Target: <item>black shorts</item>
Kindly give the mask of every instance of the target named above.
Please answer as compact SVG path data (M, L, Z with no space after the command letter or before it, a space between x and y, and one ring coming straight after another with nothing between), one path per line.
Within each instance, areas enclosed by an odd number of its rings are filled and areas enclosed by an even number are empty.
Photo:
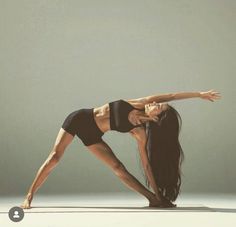
M69 133L74 136L76 134L82 141L85 146L88 146L102 141L102 138L101 138L104 134L98 127L95 121L93 113L93 108L89 108L91 109L83 109L77 110L69 114L64 121L62 125L62 128Z

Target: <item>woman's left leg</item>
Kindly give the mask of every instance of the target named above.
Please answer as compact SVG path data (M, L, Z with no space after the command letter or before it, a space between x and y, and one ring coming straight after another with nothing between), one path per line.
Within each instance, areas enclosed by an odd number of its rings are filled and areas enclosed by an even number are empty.
M74 137L74 136L67 132L62 128L61 128L58 133L54 146L45 162L43 163L39 169L31 186L22 205L20 206L24 209L28 209L31 208L31 203L33 199L33 197L36 192L41 186L45 181L50 173L55 167L58 163L59 161L62 157L67 147L72 141Z

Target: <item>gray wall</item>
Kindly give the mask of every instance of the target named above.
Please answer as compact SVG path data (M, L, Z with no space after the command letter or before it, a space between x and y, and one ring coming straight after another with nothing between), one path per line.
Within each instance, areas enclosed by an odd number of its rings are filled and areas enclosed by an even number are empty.
M182 0L176 1L166 0L140 1L123 0L115 1L39 0L0 0L0 104L1 108L0 121L0 139L1 165L0 178L1 182L0 195L25 194L32 182L38 169L47 157L54 143L56 136L65 117L74 110L87 107L96 107L113 100L124 98L136 98L153 94L187 91L200 91L214 89L222 93L222 99L214 102L197 99L180 100L171 103L182 115L183 125L180 138L185 157L183 165L182 192L215 192L236 193L235 164L236 160L235 121L236 110L235 105L235 52L236 2L232 0ZM100 161L75 137L62 159L38 193L45 194L67 193L130 192L109 169ZM129 135L116 132L109 132L104 135L104 139L131 173L144 183L139 164L137 145Z

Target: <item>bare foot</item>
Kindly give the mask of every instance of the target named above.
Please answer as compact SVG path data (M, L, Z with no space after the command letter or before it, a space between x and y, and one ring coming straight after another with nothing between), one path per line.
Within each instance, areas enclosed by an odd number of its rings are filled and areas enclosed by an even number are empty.
M31 208L30 203L31 202L27 199L26 198L20 207L24 209L30 209Z
M28 194L25 199L21 206L20 207L24 209L29 209L32 207L30 206L33 198L34 197L30 194Z

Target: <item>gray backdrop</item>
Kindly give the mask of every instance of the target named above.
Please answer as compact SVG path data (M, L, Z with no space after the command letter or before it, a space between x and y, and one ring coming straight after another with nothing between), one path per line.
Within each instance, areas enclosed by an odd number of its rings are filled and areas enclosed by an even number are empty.
M235 53L236 1L230 0L172 0L135 1L127 0L112 1L42 0L0 0L0 150L1 148L0 195L22 195L26 193L33 180L38 169L48 156L64 118L71 112L80 108L96 107L117 99L136 98L153 94L189 91L202 91L214 89L222 93L222 100L213 102L197 99L192 99L170 102L180 113L183 123L180 139L185 155L185 160L183 164L182 192L215 192L236 193L235 163L236 159L235 142ZM76 137L66 151L61 161L38 192L42 194L71 193L131 192L101 161L99 161ZM103 137L131 173L144 183L139 162L137 146L129 135L116 132L108 132Z

